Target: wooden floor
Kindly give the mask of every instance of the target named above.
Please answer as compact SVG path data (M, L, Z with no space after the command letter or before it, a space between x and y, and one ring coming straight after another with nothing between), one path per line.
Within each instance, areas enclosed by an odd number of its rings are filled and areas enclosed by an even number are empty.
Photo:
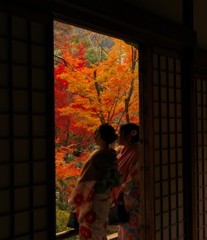
M67 231L60 232L56 234L56 240L60 240L72 237L78 235L79 231L78 229L71 229L69 230L65 230ZM116 240L118 236L118 234L116 233L112 234L107 236L107 240Z
M118 233L113 233L115 234L108 235L107 238L109 240L116 240L118 237Z

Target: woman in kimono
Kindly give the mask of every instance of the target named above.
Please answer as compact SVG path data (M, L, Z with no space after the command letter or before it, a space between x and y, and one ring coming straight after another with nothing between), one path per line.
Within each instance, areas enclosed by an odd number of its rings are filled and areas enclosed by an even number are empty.
M76 210L76 214L79 224L79 234L81 240L106 240L106 233L107 221L110 204L111 191L113 187L120 185L120 180L121 174L117 171L118 167L118 161L116 152L114 149L110 148L110 144L114 142L117 138L117 134L112 126L108 124L103 124L94 132L94 139L96 143L100 148L94 151L89 157L82 170L80 177L74 190L68 202L70 205L74 205Z
M121 125L119 137L118 136L119 145L122 145L122 149L119 152L118 157L117 155L118 161L118 170L123 174L121 186L113 189L112 194L112 200L116 199L122 201L125 205L126 209L129 214L129 221L124 224L119 225L118 234L118 240L140 240L140 193L139 170L139 126L132 123L127 124Z

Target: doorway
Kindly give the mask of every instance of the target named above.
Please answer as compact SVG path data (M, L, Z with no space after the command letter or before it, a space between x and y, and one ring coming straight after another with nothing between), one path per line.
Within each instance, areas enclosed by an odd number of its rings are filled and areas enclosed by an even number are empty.
M117 132L121 124L131 122L135 123L139 125L139 56L138 45L129 43L120 39L94 32L58 21L54 21L54 63L55 97L55 131L56 185L56 232L60 232L66 230L66 224L68 219L68 215L72 207L67 204L68 199L74 188L80 172L90 153L97 148L93 140L93 134L95 130L100 124L109 123L115 128ZM116 232L118 228L109 226L107 229L108 234ZM112 147L116 148L116 144Z

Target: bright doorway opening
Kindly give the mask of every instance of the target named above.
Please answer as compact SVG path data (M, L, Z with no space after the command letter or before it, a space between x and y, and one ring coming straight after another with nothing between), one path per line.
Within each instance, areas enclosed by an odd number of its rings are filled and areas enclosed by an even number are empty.
M72 206L68 205L67 201L76 184L77 179L88 156L97 146L94 144L93 137L94 130L102 123L109 123L118 131L120 125L124 123L131 122L139 124L139 55L137 45L128 43L119 39L57 21L54 21L54 57L55 101L55 117L56 183L56 232L64 231L68 229L66 226ZM107 235L117 231L116 227L108 226L107 231ZM78 236L73 238L78 239Z

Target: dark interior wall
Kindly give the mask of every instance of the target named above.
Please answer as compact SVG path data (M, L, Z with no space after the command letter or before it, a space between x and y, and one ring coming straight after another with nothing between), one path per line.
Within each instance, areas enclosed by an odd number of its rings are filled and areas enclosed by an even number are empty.
M0 12L0 121L0 239L7 240L41 240L52 239L55 235L55 205L54 201L55 197L54 168L54 146L53 101L54 101L53 90L53 19L51 14L32 9L16 4L1 3Z
M150 12L160 16L164 18L177 23L182 24L183 20L183 2L179 0L172 1L158 0L154 1L148 0L121 0L127 4L129 3L135 6Z
M194 0L194 29L197 33L197 46L200 48L207 50L207 26L206 28L207 22L207 16L206 12L207 6L207 1L203 0Z
M171 21L178 23L182 25L183 23L183 10L184 6L183 1L175 0L177 1L172 1L158 0L154 1L146 0L122 0L123 2L132 4L133 5L165 18ZM203 26L207 25L207 16L206 12L207 6L207 2L204 0L193 0L193 29L196 31L197 35L197 46L200 48L207 50L207 28ZM186 5L189 5L189 1L186 1Z
M48 1L32 0L29 2L25 0L19 0L22 4L31 6L34 8L41 8L47 11L51 11L55 17L59 17L69 22L91 29L107 33L109 35L115 35L123 39L127 39L133 41L143 41L150 42L154 44L159 44L162 46L170 42L174 44L175 48L187 45L192 46L195 42L195 35L189 28L183 27L181 23L182 19L182 10L183 12L181 1L176 0L173 8L165 2L162 5L162 1L154 1L150 4L144 4L144 1L139 2L140 6L125 2L116 0L112 1L107 0L105 1L82 1L84 0L77 1L73 0L67 1L62 1L58 0ZM167 6L160 8L160 5Z

